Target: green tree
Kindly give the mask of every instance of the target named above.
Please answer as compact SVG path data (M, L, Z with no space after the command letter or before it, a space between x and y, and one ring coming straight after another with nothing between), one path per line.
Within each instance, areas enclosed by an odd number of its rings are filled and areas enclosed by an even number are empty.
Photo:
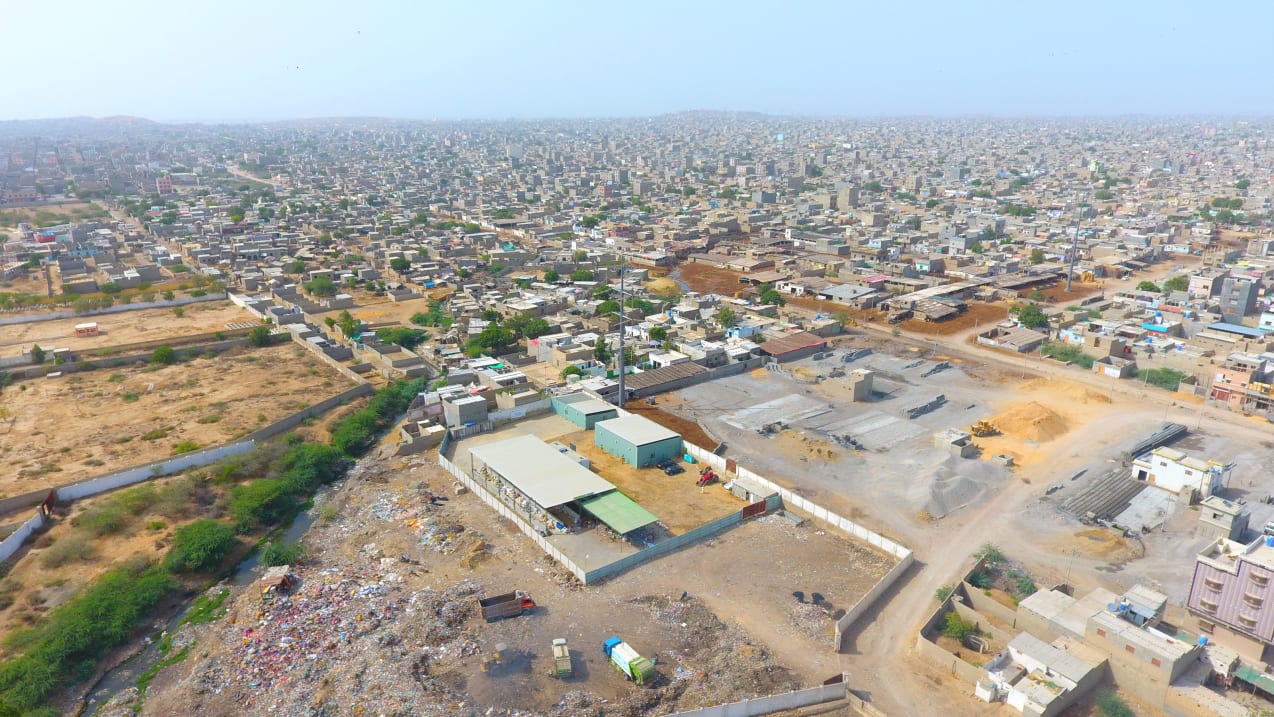
M658 326L650 328L649 335L652 340L662 342L666 340L668 336L668 333L666 328Z
M580 223L584 227L590 229L597 227L601 221L596 215L587 215L582 218ZM577 252L577 254L584 253L584 259L576 259L577 262L586 260L587 256L586 252Z
M728 329L736 325L739 319L736 312L731 308L727 306L719 309L715 315L715 321L723 328Z
M759 297L759 302L764 305L771 305L784 306L786 301L782 294L775 289L769 284L762 284L758 287Z
M31 348L30 354L32 362L38 365L43 363L46 358L46 351L37 344Z
M353 317L348 310L343 310L338 316L336 323L341 330L343 335L348 338L352 338L358 331L361 327L361 322Z
M583 250L576 250L573 255L573 261L578 264L584 262L588 260L588 255L587 251Z
M1094 194L1094 198L1100 201L1108 201L1113 199L1113 193L1108 189L1099 189Z
M320 275L309 282L302 284L307 292L316 297L328 297L333 296L337 293L338 289L337 285L331 277L327 275Z
M170 365L176 362L176 351L170 346L162 346L155 349L152 353L149 361L151 365L159 366L162 365Z
M297 259L289 263L287 271L291 274L300 274L305 272L306 268L305 260Z
M512 219L516 216L512 209L506 208L499 208L492 215L495 220L505 220Z
M563 380L572 375L583 375L583 370L579 367L575 365L569 365L560 372L559 377Z
M1037 329L1045 327L1049 325L1049 318L1040 308L1037 304L1032 303L1021 308L1018 313L1018 320L1024 328Z
M590 298L597 300L605 300L610 298L614 290L608 285L600 285L595 287L590 293Z
M1139 291L1144 291L1158 293L1162 292L1162 288L1151 281L1140 281L1135 288Z
M621 308L619 302L613 299L609 299L599 303L595 310L595 316L605 316L615 314L619 312Z
M945 623L943 629L943 635L947 637L962 641L968 636L977 634L977 624L966 620L961 617L958 612L953 611L946 614Z
M401 273L408 271L411 267L411 261L402 257L397 257L389 261L389 268L396 272Z
M1187 291L1189 286L1189 278L1183 275L1177 275L1167 279L1164 283L1162 288L1165 292L1176 291Z
M551 269L544 272L543 277L543 281L549 283L553 283L558 281L560 277L559 273L555 270Z
M201 519L176 529L173 536L173 544L164 561L165 567L173 571L209 571L217 568L225 557L237 544L233 529L229 525L210 519Z
M594 272L584 269L580 269L572 272L570 275L570 279L577 282L584 281L593 281L595 277Z
M1234 186L1237 190L1242 191L1247 190L1251 184L1250 180L1246 178L1242 178L1237 181Z
M375 334L378 339L384 342L395 344L407 349L412 349L429 338L429 334L422 330L402 327L389 327L376 330Z
M1041 264L1045 259L1045 253L1042 248L1032 248L1029 257L1029 259L1032 264Z
M528 322L522 330L522 332L527 338L534 339L549 333L551 326L547 320L540 318L536 318Z
M270 344L271 338L271 331L269 327L265 325L260 325L252 328L248 335L248 341L251 346L258 347L264 347Z

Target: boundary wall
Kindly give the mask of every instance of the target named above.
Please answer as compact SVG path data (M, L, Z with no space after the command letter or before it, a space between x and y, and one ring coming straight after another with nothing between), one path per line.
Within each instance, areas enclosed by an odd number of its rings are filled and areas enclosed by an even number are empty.
M0 326L40 322L50 320L93 316L152 308L160 308L181 306L199 302L221 300L229 298L227 293L210 293L203 296L196 297L187 296L177 297L171 300L163 300L148 302L135 302L127 304L118 304L102 309L98 309L82 313L77 313L72 310L20 315L0 318Z
M835 684L823 685L791 692L743 700L737 702L675 713L666 717L749 717L825 703L843 699L849 694L847 682L843 679Z

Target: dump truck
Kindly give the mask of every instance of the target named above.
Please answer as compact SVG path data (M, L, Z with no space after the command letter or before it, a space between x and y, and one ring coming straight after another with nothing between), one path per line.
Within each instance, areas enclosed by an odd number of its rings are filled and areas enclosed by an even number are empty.
M299 584L301 579L291 572L291 566L284 566L269 567L258 582L261 587L261 599L266 602L279 595L285 594Z
M613 637L605 641L603 648L604 653L608 656L612 664L629 679L641 686L647 683L656 675L653 661L637 653L635 649L617 637Z
M478 600L481 613L486 622L492 622L503 618L520 615L525 611L533 609L536 605L529 595L520 590L488 598Z
M552 641L552 649L553 663L549 674L554 677L561 678L567 678L573 676L573 666L566 638L557 638Z

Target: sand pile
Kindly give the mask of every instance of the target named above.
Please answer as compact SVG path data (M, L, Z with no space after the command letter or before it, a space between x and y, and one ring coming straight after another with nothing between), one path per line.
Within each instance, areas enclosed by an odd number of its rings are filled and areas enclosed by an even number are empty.
M658 294L665 294L671 292L680 292L681 288L674 280L665 277L653 279L644 285L650 292Z
M1023 392L1044 391L1062 398L1083 403L1110 403L1110 396L1092 390L1088 388L1071 382L1041 379L1033 379L1020 385Z
M993 417L990 422L1002 432L1015 437L1036 442L1048 442L1066 433L1070 429L1067 421L1055 411L1035 401L1017 405Z

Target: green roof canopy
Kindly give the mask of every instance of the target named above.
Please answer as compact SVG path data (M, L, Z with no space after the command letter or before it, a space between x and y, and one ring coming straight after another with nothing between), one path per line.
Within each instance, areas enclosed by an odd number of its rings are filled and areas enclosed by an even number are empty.
M657 517L617 490L613 490L598 496L589 498L581 502L583 508L621 535L628 533L658 521Z

